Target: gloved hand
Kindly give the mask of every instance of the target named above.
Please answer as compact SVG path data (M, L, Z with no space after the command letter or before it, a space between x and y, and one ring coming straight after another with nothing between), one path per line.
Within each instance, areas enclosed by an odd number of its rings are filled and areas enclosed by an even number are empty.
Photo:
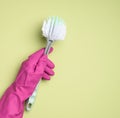
M23 62L19 72L16 78L16 79L6 91L0 100L0 118L22 118L24 110L24 103L26 99L30 97L41 78L48 80L51 78L49 77L54 75L53 67L54 69L54 64L48 59L47 55L44 55L45 48L44 50L44 48L40 50L31 55L27 60ZM50 52L52 52L53 48L52 49L51 47Z

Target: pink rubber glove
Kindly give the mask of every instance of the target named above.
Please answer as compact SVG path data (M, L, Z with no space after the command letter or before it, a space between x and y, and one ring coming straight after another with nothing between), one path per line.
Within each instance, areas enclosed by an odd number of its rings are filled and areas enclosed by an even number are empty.
M23 62L20 70L16 78L15 82L13 82L9 88L6 91L0 100L0 118L21 118L23 117L24 107L25 100L29 97L30 97L41 78L48 80L50 79L50 76L54 75L54 71L52 69L54 68L54 64L48 59L47 55L44 55L44 49L42 49L29 56L29 58L25 61ZM53 48L51 48L50 52L52 52Z

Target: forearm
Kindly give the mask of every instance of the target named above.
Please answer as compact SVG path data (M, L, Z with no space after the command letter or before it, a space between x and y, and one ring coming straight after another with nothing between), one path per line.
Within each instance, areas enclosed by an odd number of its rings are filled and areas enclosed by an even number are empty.
M13 83L5 92L1 99L0 100L0 118L22 118L24 110L24 101L22 101L18 94L14 85Z

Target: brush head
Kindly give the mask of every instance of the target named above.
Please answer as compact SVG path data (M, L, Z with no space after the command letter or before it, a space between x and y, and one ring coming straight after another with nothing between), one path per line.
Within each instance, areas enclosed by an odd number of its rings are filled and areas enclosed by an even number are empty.
M64 22L61 18L57 17L50 17L44 21L43 24L42 28L43 36L47 38L47 40L54 40L52 41L57 40L63 40L65 38L66 30L66 26Z

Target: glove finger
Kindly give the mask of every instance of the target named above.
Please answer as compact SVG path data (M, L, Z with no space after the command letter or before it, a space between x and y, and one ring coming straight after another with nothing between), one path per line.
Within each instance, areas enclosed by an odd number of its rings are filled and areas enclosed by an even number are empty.
M43 55L45 59L46 57L46 61L43 62L46 62L46 66L47 64L50 65L51 68L53 65L52 61L51 63L49 59L48 60L48 55L45 54ZM40 65L41 61L41 59L40 57L37 63L36 62L36 67ZM54 50L53 49L51 46L50 50L49 54L50 53Z
M47 58L48 60L47 55L43 55L39 60L39 61L36 66L34 71L38 73L43 73L47 64Z
M45 48L43 48L37 51L31 55L30 55L28 59L30 64L35 65L33 64L37 64L38 61L42 55L44 55Z
M48 58L47 65L48 67L52 69L55 67L54 63L50 60Z
M52 47L51 46L49 53L49 54L53 52L54 48Z
M42 79L46 80L50 80L50 76L46 73L45 74L44 72L43 77Z
M53 76L54 74L54 72L51 68L47 67L45 68L45 72L49 75Z
M45 49L46 48L43 48L39 50L34 53L30 56L29 55L29 59L28 59L30 63L30 64L35 65L33 64L37 64L41 57L42 56L44 55ZM51 46L50 50L49 54L50 53L54 50L53 49Z

